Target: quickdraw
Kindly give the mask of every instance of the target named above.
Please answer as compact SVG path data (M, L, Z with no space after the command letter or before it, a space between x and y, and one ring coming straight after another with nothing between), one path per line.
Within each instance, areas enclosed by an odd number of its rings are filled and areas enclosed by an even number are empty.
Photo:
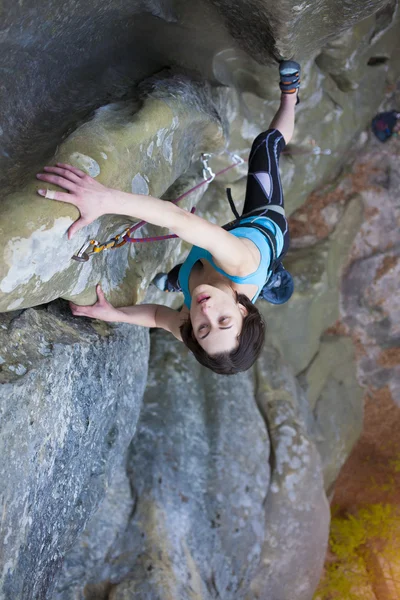
M127 228L122 232L102 243L92 239L85 243L76 254L70 258L78 262L87 262L92 255L107 250L113 250L121 247L128 243L143 243L161 241L178 237L174 234L140 238L130 237L133 233L146 224L146 221L140 221L131 227ZM208 163L212 155L204 153L200 157L203 167L203 181L192 187L172 202L176 204L194 191L211 182L217 177L247 161L238 155L225 151L235 162L214 174ZM331 150L322 150L317 146L312 149L293 149L290 151L283 151L283 153L294 154L301 153L322 154L327 155L331 154ZM196 209L193 207L190 213L194 213Z

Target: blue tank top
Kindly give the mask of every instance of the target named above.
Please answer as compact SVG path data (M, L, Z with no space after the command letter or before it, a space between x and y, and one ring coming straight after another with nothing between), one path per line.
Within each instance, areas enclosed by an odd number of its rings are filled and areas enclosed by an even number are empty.
M231 234L240 237L249 239L256 245L260 252L261 257L259 265L256 271L246 276L242 277L230 275L215 265L210 252L198 246L193 246L187 258L180 268L179 275L179 283L183 293L185 305L190 309L191 305L191 297L189 289L189 279L191 271L196 262L201 259L206 259L213 267L218 272L225 276L233 282L241 284L253 284L258 286L258 290L252 300L253 304L258 297L267 279L268 273L272 258L269 244L263 233L256 229L247 227L238 227L230 231ZM282 232L270 218L257 216L243 219L241 223L252 222L256 222L270 230L276 237L278 257L282 250L284 241Z

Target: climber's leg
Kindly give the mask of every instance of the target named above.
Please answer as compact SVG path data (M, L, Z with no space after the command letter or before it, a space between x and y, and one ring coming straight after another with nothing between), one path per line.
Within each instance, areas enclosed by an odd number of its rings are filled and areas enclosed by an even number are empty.
M296 94L292 95L282 93L279 108L270 125L270 129L277 129L283 136L285 143L288 144L292 137L294 129L295 119Z
M171 292L178 292L182 291L179 285L178 279L180 267L183 265L178 263L169 273L160 273L153 279L153 283L156 287L162 291Z
M294 129L295 114L294 107L299 102L298 95L298 91L300 87L300 77L301 69L299 64L294 61L282 61L279 66L281 97L280 106L270 125L270 129L278 129L282 134L287 145L292 137Z

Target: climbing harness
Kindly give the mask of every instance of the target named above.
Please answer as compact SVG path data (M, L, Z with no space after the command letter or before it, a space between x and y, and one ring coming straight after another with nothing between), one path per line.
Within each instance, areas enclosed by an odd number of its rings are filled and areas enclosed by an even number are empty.
M128 243L143 243L160 241L179 237L177 235L171 234L148 237L131 237L132 234L147 223L143 220L128 228L103 243L93 239L85 242L76 254L70 258L78 262L87 262L92 255L100 253L106 250L113 250L121 247ZM211 183L215 178L240 165L248 161L237 155L226 150L225 152L229 155L234 162L216 173L214 173L208 163L212 155L205 153L201 154L200 160L203 167L202 171L203 181L188 190L171 202L176 205L184 198L204 185ZM283 153L298 154L306 153L331 155L331 150L322 150L317 145L312 149L301 150L297 152L293 149L289 152L282 151ZM230 206L234 206L229 187L227 191ZM190 212L193 214L196 210L194 206Z

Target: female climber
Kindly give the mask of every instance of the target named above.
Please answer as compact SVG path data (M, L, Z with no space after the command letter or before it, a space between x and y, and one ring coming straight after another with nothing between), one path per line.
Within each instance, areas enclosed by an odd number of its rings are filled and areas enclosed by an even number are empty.
M281 95L280 106L268 129L256 138L250 151L246 195L242 216L230 231L209 222L171 203L151 197L126 193L107 188L78 169L66 164L44 167L45 172L37 175L39 180L62 187L68 193L42 189L38 190L39 194L51 199L75 205L80 212L80 218L72 224L68 232L69 239L83 227L105 214L118 214L133 217L168 229L194 246L179 271L179 284L184 294L184 306L179 312L162 305L146 304L115 308L107 301L100 286L96 288L98 299L94 305L82 307L70 302L72 314L114 322L122 322L165 329L185 343L201 364L220 374L231 374L249 369L260 353L264 339L265 326L262 317L254 304L270 274L273 255L271 236L278 256L286 250L289 242L288 227L283 208L284 204L278 164L279 154L292 137L297 94L300 83L300 66L293 61L282 61L279 66Z

